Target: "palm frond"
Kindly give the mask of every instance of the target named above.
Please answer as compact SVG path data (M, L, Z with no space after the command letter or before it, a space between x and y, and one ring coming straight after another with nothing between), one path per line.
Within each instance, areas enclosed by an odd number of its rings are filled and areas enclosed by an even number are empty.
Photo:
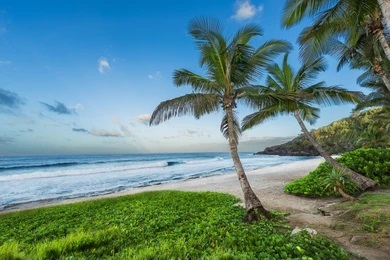
M257 77L261 77L265 71L267 67L273 63L275 57L280 54L288 52L292 49L292 45L289 42L280 40L269 40L255 50L250 60L250 69L247 74L252 77L251 80Z
M241 134L241 130L239 121L237 116L233 111L233 128L234 136L232 141L238 144L239 137ZM229 139L228 119L228 115L229 114L225 113L222 119L220 129L221 132L226 139Z
M346 89L336 86L323 87L317 86L313 86L306 88L304 92L310 96L312 100L319 104L326 105L335 105L351 103L358 103L364 99L364 93L357 91L350 91Z
M319 73L324 71L327 69L327 65L325 59L322 57L309 62L305 63L300 67L294 78L294 84L300 88L306 88L308 84L312 84L310 83L317 77Z
M220 93L221 89L219 89L219 87L215 82L201 76L185 69L181 69L179 70L175 70L173 74L173 82L176 86L189 85L191 86L194 91L198 91L211 94Z
M226 71L226 65L225 60L223 56L226 55L227 49L227 44L225 39L222 34L223 33L223 29L219 22L205 17L199 17L191 20L188 27L189 34L194 38L196 44L201 51L200 62L201 68L206 64L209 75L215 79L220 81Z
M296 101L298 97L295 93L275 90L269 88L264 86L253 86L250 90L245 88L245 92L241 95L238 96L239 100L243 102L248 106L253 109L261 109L265 107L272 106L282 106Z
M332 0L287 0L287 1L283 10L282 25L287 28L291 27L299 22L306 16L311 16L332 5L336 1Z
M251 114L244 117L241 124L242 125L241 129L244 131L249 129L266 121L267 120L274 118L280 115L288 115L290 111L283 109L282 109L278 106L270 106L260 110L257 112Z
M211 113L219 110L219 96L217 95L194 93L196 94L189 94L169 100L162 102L157 106L152 115L150 121L150 125L157 125L171 118L186 115L193 115L197 119L201 117L202 115Z

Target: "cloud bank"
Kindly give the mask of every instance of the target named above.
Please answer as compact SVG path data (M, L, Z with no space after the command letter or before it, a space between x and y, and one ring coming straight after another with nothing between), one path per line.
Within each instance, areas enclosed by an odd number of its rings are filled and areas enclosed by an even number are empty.
M236 4L235 14L231 17L234 19L238 21L240 21L247 20L252 18L263 11L263 5L259 5L257 6L253 4L252 4L250 0L246 0L244 1L237 1Z

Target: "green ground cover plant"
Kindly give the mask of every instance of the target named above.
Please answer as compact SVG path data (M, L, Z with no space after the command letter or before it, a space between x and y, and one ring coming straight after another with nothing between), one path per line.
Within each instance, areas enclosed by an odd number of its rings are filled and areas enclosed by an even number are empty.
M381 187L386 188L390 187L390 148L385 149L383 148L362 148L349 152L345 153L340 157L336 159L339 162L352 170L372 179ZM284 187L285 192L297 195L301 195L311 197L320 197L339 196L341 195L331 189L325 189L324 184L324 179L326 179L332 171L332 167L329 163L325 162L320 164L317 168L306 176L297 180L291 182ZM353 183L349 183L345 185L344 190L350 195L355 194L359 191Z
M310 238L308 234L290 236L290 228L277 218L272 221L263 220L251 225L242 221L246 210L233 205L239 200L229 194L206 192L201 193L173 191L158 191L138 194L115 198L51 207L0 215L0 259L171 259L338 259L347 259L346 253L331 241L321 236Z

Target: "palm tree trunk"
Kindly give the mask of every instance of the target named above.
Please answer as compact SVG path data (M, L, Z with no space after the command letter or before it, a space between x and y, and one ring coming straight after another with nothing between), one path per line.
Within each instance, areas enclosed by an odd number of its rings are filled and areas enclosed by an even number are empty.
M353 182L363 191L369 188L372 188L376 186L376 182L371 179L361 175L355 172L350 169L345 167L340 164L335 160L324 150L310 133L307 129L303 121L300 117L298 111L294 111L294 115L298 122L302 130L305 135L309 140L322 157L334 168L343 172L350 177Z
M350 200L355 200L356 198L344 192L342 188L338 187L336 187L334 188L338 191L336 192L339 192L342 197L347 199Z
M384 35L382 28L381 30L378 30L377 34L378 38L383 50L384 50L385 54L386 55L388 60L390 60L390 47L388 42ZM389 23L388 26L390 26Z
M381 14L382 12L385 28L387 28L389 31L390 29L390 1L388 0L377 0L381 10Z
M263 207L261 202L252 189L250 185L241 162L239 157L237 148L238 144L234 134L234 130L233 115L232 107L227 107L226 109L228 126L229 144L232 158L244 196L246 211L245 221L251 223L258 220L260 216L264 216L268 219L271 219L271 214Z

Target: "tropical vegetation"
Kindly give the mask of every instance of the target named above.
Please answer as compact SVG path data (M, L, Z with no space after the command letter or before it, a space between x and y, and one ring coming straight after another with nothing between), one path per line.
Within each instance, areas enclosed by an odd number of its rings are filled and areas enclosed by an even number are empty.
M360 173L367 177L372 179L382 188L390 188L390 148L362 148L349 152L345 153L340 157L335 159L340 163L355 171ZM332 189L324 189L324 180L330 176L328 175L332 172L333 168L329 163L325 162L320 164L317 168L304 177L291 182L285 186L285 192L297 195L312 197L319 197L340 196L340 194ZM360 192L355 185L347 182L344 186L343 190L350 195L358 194Z
M345 252L328 239L318 236L311 238L305 233L290 236L291 230L283 221L275 219L271 221L262 220L250 226L241 220L246 212L242 207L234 206L238 199L228 194L206 192L202 193L171 191L143 193L115 198L98 200L0 215L0 259L326 259L348 259Z
M240 133L240 124L235 113L238 100L253 106L246 93L258 91L250 84L262 75L266 68L279 53L287 52L291 47L288 42L277 40L270 40L256 48L250 45L250 41L256 37L262 35L262 31L257 25L249 24L238 30L232 38L228 38L223 35L223 27L216 21L204 18L197 18L190 22L188 28L189 34L193 37L200 52L200 66L206 70L206 76L202 76L185 69L174 70L173 81L176 86L190 85L193 93L162 102L155 109L151 117L150 124L157 125L175 116L192 115L196 118L223 109L223 115L220 130L229 142L230 151L244 195L247 212L247 221L251 222L257 220L261 214L269 218L270 214L262 205L259 199L253 191L249 183L238 154L238 141ZM278 102L284 97L275 98L271 95L259 94L260 102L267 104Z
M323 149L331 154L340 154L360 148L383 148L390 147L390 140L389 136L390 128L390 121L388 107L376 107L364 111L352 113L349 117L338 120L327 125L309 132L313 136ZM294 155L313 156L320 155L318 153L304 134L300 134L299 136L284 144L267 147L263 152L259 152L259 154Z
M380 45L388 60L390 60L390 49L388 40L385 34L385 26L390 26L390 24L383 21L390 21L388 10L384 3L378 4L378 0L367 0L367 1L353 0L287 0L284 9L282 21L283 25L288 28L300 22L306 17L315 17L312 25L304 29L301 33L298 39L301 46L301 54L304 60L309 60L322 55L330 53L334 47L333 43L340 40L347 45L354 45L362 35L366 34L374 38Z
M309 63L303 64L296 73L288 63L288 56L286 53L281 67L276 63L268 67L268 76L266 82L266 86L259 86L265 92L270 93L274 96L291 96L291 99L279 103L269 104L259 103L258 107L258 111L247 116L243 119L242 128L245 130L250 128L278 115L293 114L306 137L322 157L336 169L342 171L350 177L360 189L365 190L376 185L374 181L341 165L331 157L329 153L323 149L314 137L310 134L303 121L307 121L312 124L319 116L320 109L313 105L326 105L346 103L355 103L362 99L362 93L348 90L335 86L326 86L326 82L319 82L313 83L319 72L326 70L326 65L323 58L319 58Z
M332 169L332 170L323 180L323 185L325 189L332 189L336 192L337 192L343 197L349 200L353 200L356 198L348 194L343 190L346 185L350 182L349 177L342 172L342 171L334 169Z

